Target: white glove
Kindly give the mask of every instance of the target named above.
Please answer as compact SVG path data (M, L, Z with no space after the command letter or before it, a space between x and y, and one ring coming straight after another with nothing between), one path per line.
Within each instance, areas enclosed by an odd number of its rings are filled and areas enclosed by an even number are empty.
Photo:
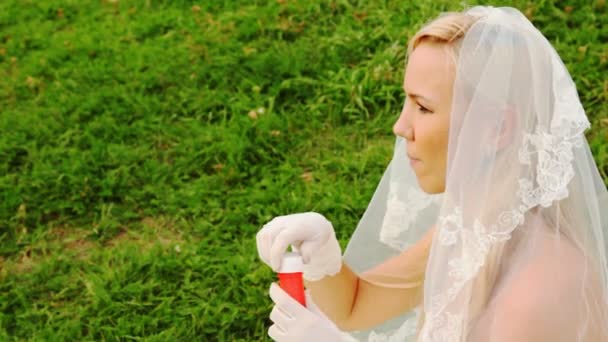
M304 278L310 281L316 281L328 275L334 275L340 271L342 264L341 248L336 238L332 224L322 215L312 212L308 212L276 217L261 228L256 237L258 253L261 259L277 273L280 268L282 259L287 247L291 245L302 254L304 266Z
M274 282L269 289L270 296L275 305L270 315L270 319L274 324L268 329L268 335L274 340L280 342L286 341L291 342L297 342L301 341L310 342L335 342L354 341L352 337L338 329L317 307L308 293L306 293L306 303L307 307L305 307L291 297Z

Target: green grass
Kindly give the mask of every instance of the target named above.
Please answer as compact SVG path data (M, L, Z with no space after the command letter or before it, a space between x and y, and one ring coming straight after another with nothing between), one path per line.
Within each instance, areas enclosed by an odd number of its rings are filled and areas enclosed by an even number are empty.
M333 223L345 244L391 156L394 140L390 129L403 101L400 88L406 40L421 24L442 11L462 9L450 1L274 1L29 1L5 0L0 5L0 340L18 341L85 340L205 340L248 341L265 339L271 303L266 292L275 275L256 258L255 232L275 215L312 210L325 214ZM608 181L608 13L606 1L512 1L494 3L515 6L526 13L555 46L572 74L593 126L587 135L602 176Z

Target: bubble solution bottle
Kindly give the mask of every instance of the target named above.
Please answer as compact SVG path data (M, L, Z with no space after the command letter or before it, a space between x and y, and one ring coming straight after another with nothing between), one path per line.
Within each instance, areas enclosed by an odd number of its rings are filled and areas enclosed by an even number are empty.
M284 256L282 262L279 272L278 271L279 284L281 288L297 301L304 306L306 306L303 277L303 263L301 255L295 252L287 252Z

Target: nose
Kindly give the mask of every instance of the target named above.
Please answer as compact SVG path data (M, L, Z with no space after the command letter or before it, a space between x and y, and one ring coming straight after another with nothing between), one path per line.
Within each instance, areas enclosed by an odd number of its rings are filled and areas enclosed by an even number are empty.
M393 131L396 136L402 137L409 141L414 141L414 131L412 125L410 121L411 114L408 113L407 100L403 107L399 117L393 126Z

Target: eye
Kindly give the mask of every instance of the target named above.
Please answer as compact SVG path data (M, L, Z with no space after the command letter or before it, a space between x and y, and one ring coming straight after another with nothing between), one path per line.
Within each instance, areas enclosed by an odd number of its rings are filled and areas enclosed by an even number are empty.
M427 114L434 113L432 111L425 107L419 104L417 104L419 111L425 114Z

